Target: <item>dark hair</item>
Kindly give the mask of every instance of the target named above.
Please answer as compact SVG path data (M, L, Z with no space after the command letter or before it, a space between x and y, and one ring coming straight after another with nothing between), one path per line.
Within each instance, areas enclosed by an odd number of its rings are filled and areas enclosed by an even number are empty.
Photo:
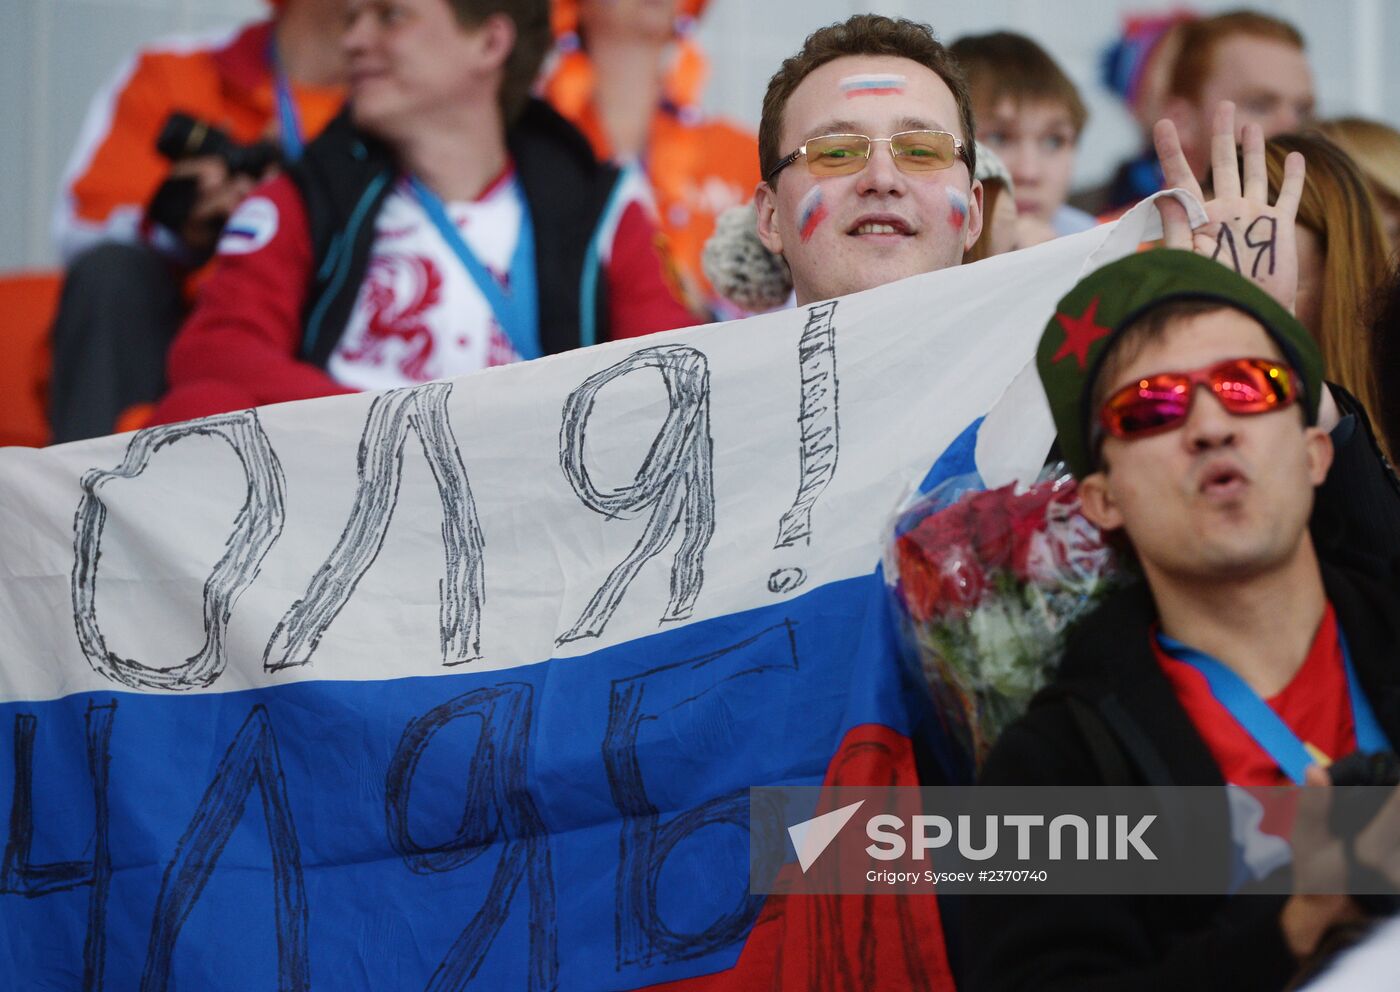
M995 32L983 35L967 36L954 42L948 49L956 58L964 73L976 107L983 113L1009 98L1017 106L1027 101L1045 101L1063 106L1069 114L1076 138L1087 121L1088 112L1074 84L1049 54L1035 42L1026 36L1010 32Z
M1194 104L1199 102L1205 82L1213 72L1216 49L1229 38L1239 36L1275 41L1304 51L1304 39L1295 27L1283 20L1251 10L1236 10L1187 23L1181 29L1180 45L1167 90L1169 95L1182 97Z
M516 29L515 44L505 63L499 101L506 125L512 125L524 111L544 58L553 44L549 0L447 0L458 22L468 28L477 27L494 14L502 14L510 18Z
M784 61L769 81L763 104L758 136L760 173L767 177L780 161L783 152L779 147L785 109L789 98L806 76L823 65L845 56L892 56L909 59L931 70L941 78L951 91L958 109L965 159L970 176L975 175L975 130L971 102L963 75L952 55L936 38L928 25L904 19L872 14L857 14L840 23L824 27L809 35L798 52Z

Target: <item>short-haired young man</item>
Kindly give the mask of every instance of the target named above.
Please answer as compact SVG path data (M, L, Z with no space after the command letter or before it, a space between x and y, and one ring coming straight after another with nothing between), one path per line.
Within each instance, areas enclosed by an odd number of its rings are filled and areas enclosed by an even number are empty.
M1313 81L1302 35L1290 23L1261 13L1241 9L1194 21L1181 27L1180 48L1170 78L1163 114L1175 124L1194 176L1204 180L1211 164L1212 117L1221 101L1232 101L1237 109L1237 127L1257 123L1265 139L1299 129L1312 118L1315 104Z
M965 250L975 242L982 228L982 189L974 177L973 119L970 98L956 62L925 25L876 15L857 15L813 33L771 79L764 100L759 132L760 166L764 179L755 192L759 236L767 248L788 260L799 305L863 290L905 277L959 264Z
M1333 460L1332 439L1315 425L1324 384L1318 346L1294 316L1245 278L1194 253L1164 250L1134 255L1089 275L1061 301L1040 342L1036 362L1088 519L1128 540L1146 581L1111 597L1074 632L1053 684L999 740L983 769L982 782L997 785L1273 785L1304 780L1307 766L1361 751L1389 750L1400 738L1400 601L1390 563L1348 554L1348 567L1332 565L1308 528L1315 495ZM1295 894L1288 897L1090 897L971 901L973 989L1280 989L1330 926L1360 915L1350 897ZM1266 706L1279 733L1260 733L1257 715L1213 691L1223 678ZM1373 864L1377 853L1357 842L1356 857ZM1085 728L1085 711L1111 746Z
M1094 216L1067 204L1074 168L1077 144L1089 114L1072 81L1041 46L1024 35L1002 31L957 39L950 48L966 76L977 122L977 141L993 150L1009 168L1014 189L1021 248L1088 229L1096 224Z
M358 390L405 386L589 344L694 323L664 284L651 222L625 173L596 161L585 138L529 91L551 39L548 0L351 0L344 43L350 78L350 105L289 172L250 197L232 217L194 314L171 348L168 393L156 413L157 421L177 420L256 405Z

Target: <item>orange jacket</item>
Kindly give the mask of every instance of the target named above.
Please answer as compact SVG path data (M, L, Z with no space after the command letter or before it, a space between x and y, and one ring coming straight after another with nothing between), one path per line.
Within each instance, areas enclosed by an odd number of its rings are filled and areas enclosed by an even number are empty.
M156 151L155 143L170 112L180 111L219 126L240 142L251 142L276 133L278 116L274 72L270 62L273 21L262 21L213 38L168 40L139 52L92 102L65 175L53 225L55 241L65 263L98 240L150 240L143 223L147 203L166 176L171 164ZM293 84L292 92L305 140L318 133L339 109L344 97L342 88L312 88Z
M728 207L749 202L760 179L756 136L726 121L703 119L695 105L704 73L703 59L691 43L682 42L676 66L666 84L666 98L654 116L642 164L655 194L660 232L667 239L681 295L697 313L725 310L701 272L701 254L705 242L713 232L716 216ZM560 57L544 87L547 100L586 134L600 159L612 158L613 152L593 101L594 68L586 53L576 50Z

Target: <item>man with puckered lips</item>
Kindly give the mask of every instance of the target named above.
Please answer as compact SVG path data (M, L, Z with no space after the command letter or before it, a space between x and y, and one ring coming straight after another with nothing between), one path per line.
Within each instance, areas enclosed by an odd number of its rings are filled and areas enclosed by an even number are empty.
M996 743L979 777L985 785L1326 786L1323 768L1351 754L1391 751L1400 734L1400 605L1393 562L1322 544L1308 528L1315 492L1334 462L1332 437L1316 425L1325 387L1319 347L1295 317L1250 281L1193 252L1157 250L1133 255L1089 275L1061 301L1041 340L1036 359L1067 463L1078 480L1084 515L1106 532L1124 534L1145 580L1113 594L1073 632L1052 683ZM969 907L972 989L1282 989L1333 926L1363 919L1368 903L1307 884L1314 862L1295 864L1292 896L1046 897L977 900ZM1374 823L1358 836L1349 857L1364 870L1383 871L1400 844L1399 791ZM1224 893L1230 852L1202 847L1191 858L1220 871Z

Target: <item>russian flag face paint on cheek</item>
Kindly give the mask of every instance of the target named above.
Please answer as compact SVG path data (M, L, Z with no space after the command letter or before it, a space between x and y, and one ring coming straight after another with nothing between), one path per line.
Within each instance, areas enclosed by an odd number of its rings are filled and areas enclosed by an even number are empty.
M949 205L949 211L947 217L948 223L954 230L961 231L966 223L969 209L969 202L967 196L955 188L949 187L945 190Z
M799 231L802 242L806 242L812 237L816 230L828 215L822 195L820 186L813 186L802 198L798 203L799 215Z
M895 95L904 93L907 81L905 76L892 74L859 74L842 78L838 84L847 99L863 96Z

